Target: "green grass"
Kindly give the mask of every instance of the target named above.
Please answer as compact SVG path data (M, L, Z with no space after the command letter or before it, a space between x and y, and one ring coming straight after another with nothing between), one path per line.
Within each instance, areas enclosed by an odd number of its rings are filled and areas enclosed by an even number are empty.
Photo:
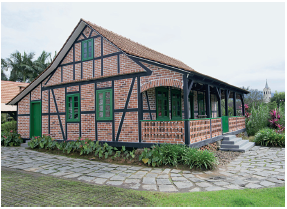
M118 206L138 206L136 207L153 206L170 207L177 206L196 207L200 206L205 207L227 207L231 206L238 207L274 207L278 206L285 207L285 187L269 188L261 189L230 190L211 192L175 193L162 193L156 192L138 191L107 186L101 186L85 183L79 181L63 179L41 174L9 169L2 167L1 174L1 206L65 206L63 207L72 206Z

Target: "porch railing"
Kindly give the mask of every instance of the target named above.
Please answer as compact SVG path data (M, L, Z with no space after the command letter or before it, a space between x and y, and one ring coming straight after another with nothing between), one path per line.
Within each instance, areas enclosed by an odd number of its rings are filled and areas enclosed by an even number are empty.
M142 121L142 142L153 143L167 143L180 144L184 144L185 142L184 121Z
M141 121L142 133L142 142L151 143L162 143L185 144L185 135L184 120L176 121L166 121L146 120ZM222 125L222 117L216 118L192 119L188 119L190 130L190 144L219 136L223 134ZM236 117L231 116L227 118L228 120L228 125L229 129L228 132L231 132L245 128L245 117L236 116Z

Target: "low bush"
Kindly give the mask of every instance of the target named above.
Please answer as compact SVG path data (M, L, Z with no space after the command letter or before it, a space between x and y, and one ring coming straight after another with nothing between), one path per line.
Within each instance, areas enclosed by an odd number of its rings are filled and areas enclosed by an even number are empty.
M208 169L213 169L218 163L216 158L213 153L206 150L201 150L187 147L183 145L161 144L160 146L158 145L153 146L151 149L145 148L141 155L140 154L139 160L144 162L145 164L152 165L153 167L157 166L166 165L176 166L179 164L187 165L191 168Z
M22 142L22 138L21 138L20 134L17 134L16 131L11 130L8 132L1 132L1 146L20 146Z
M269 115L269 110L268 106L264 105L265 104L260 104L256 109L253 105L253 107L251 107L249 111L250 113L249 117L246 120L246 129L248 136L253 136L260 130L267 127L268 123Z
M266 146L272 146L281 147L285 147L285 133L277 133L274 129L266 128L261 130L255 135L255 137L254 141L257 145Z
M17 131L17 121L9 121L11 122L6 122L2 124L1 125L1 132L10 132L12 129L14 133L15 132Z
M142 152L139 157L139 161L143 162L154 167L164 165L176 166L179 164L186 165L192 168L201 168L210 169L214 168L217 164L217 160L213 153L206 150L191 149L184 145L164 144L153 146L151 149L145 148ZM47 135L43 135L43 137L33 137L29 143L28 141L28 146L33 149L39 148L42 149L54 150L55 149L60 150L68 154L72 152L76 152L82 155L88 155L92 153L99 158L103 158L107 159L109 156L113 159L118 158L122 158L126 160L130 159L131 160L135 158L135 150L129 151L124 146L119 150L118 148L109 146L107 143L101 144L97 141L96 143L88 138L86 139L80 138L74 142L70 140L61 142L56 142L51 136Z

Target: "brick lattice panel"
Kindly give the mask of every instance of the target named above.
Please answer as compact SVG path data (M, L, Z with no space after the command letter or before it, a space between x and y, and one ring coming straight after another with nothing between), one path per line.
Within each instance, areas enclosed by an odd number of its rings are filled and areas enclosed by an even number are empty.
M210 135L210 120L193 120L191 121L190 122L190 143L194 143L197 142L207 139L211 138Z
M212 137L214 137L222 135L222 122L221 118L217 118L219 119L211 119L211 125Z
M237 125L236 119L238 119L236 117L232 117L228 119L229 125L229 132L232 132L238 130Z
M237 124L238 130L246 128L245 125L245 117L237 117Z
M153 143L165 143L180 144L184 144L185 141L184 136L184 121L152 121L144 122L143 120L142 125L142 142Z

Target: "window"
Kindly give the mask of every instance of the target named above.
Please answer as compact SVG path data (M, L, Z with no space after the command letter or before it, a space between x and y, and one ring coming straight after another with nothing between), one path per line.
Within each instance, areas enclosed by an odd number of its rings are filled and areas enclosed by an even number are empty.
M172 119L174 120L178 119L182 119L182 115L181 100L181 92L180 90L172 89L171 92L172 114Z
M80 104L79 94L78 93L76 94L68 94L66 97L67 106L66 104L67 109L66 112L67 122L79 122L80 120L79 112Z
M169 120L169 104L168 89L163 87L159 87L161 88L156 88L156 104L157 120Z
M93 59L93 39L87 39L89 40L82 41L82 61Z
M111 120L113 119L112 104L112 89L108 89L106 90L97 90L96 95L97 113L97 120Z

